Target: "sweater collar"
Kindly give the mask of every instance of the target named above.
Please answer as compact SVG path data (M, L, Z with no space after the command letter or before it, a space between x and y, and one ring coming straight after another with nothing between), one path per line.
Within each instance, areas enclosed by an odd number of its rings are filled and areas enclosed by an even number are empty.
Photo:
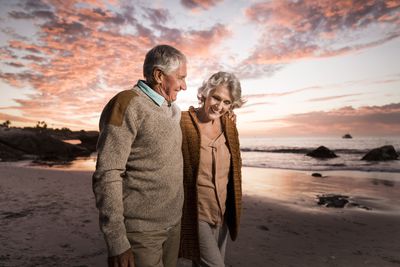
M164 97L160 95L146 84L143 80L139 80L137 84L137 85L142 92L144 93L151 99L159 106L162 106L163 102L164 104L165 99Z

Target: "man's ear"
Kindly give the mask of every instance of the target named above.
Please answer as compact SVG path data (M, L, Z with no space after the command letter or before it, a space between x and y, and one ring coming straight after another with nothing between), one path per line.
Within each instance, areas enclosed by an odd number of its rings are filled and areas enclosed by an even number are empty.
M158 84L162 83L164 76L163 72L158 68L154 68L153 70L153 74L152 72L155 82L156 80L157 85Z

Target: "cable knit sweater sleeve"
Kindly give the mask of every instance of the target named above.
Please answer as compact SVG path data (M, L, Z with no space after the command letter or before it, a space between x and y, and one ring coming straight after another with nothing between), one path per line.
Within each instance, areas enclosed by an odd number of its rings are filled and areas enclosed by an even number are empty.
M131 151L131 147L136 135L137 131L135 123L135 116L128 108L130 100L135 96L135 92L131 90L127 90L118 94L107 104L102 113L100 121L100 134L97 146L98 156L96 166L96 170L93 176L93 189L96 200L96 205L99 210L99 221L101 230L104 235L108 249L109 256L113 256L118 255L130 248L130 244L127 238L124 220L123 192L122 185L127 161Z

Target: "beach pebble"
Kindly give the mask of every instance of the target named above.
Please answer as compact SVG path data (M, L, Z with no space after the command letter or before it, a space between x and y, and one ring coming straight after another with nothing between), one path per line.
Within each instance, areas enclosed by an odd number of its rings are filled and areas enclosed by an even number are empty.
M269 231L270 230L267 226L263 225L259 225L257 228L265 231Z

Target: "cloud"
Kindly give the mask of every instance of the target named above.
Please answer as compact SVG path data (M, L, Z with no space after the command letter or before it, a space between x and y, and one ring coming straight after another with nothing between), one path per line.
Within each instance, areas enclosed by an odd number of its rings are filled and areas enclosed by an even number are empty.
M267 65L257 64L253 64L249 62L245 63L247 64L242 64L242 63L234 67L232 71L233 72L240 78L243 79L251 79L261 77L259 76L266 77L270 77L274 75L275 73L283 68L283 64L271 64Z
M261 33L261 37L257 46L245 62L249 64L272 64L287 63L297 59L312 57L327 57L359 50L384 43L400 36L399 26L400 22L400 3L396 1L371 0L365 1L350 0L346 1L315 1L311 0L297 1L281 0L283 1L271 1L254 4L245 11L248 19L259 26ZM363 33L376 25L384 26L375 35L366 37Z
M341 95L325 97L318 98L314 98L307 100L310 102L320 102L339 99L348 97L353 96L358 96L363 94L347 94L345 95Z
M181 0L181 4L186 8L196 11L200 9L207 10L216 5L220 2L222 2L222 0Z
M54 14L50 11L42 10L38 10L40 11L36 11L29 13L21 11L13 11L8 13L11 18L18 19L30 19L37 18L50 19L54 18Z
M264 123L276 123L284 126L269 130L268 133L272 135L280 133L284 135L340 135L346 132L350 132L357 135L396 135L400 134L400 103L393 103L388 105L378 106L366 106L355 108L348 106L338 109L325 112L322 111L299 114L294 114L283 118L270 120L263 120ZM257 121L259 124L261 121Z
M24 67L24 64L12 62L7 62L4 64L14 67L19 68Z
M140 15L134 7L126 4L116 5L111 9L95 1L54 1L22 1L15 10L8 12L10 20L25 21L37 26L37 34L32 38L21 38L10 30L8 45L1 48L1 62L24 67L13 71L0 70L0 79L12 86L33 88L34 93L23 99L15 99L16 104L13 108L35 120L45 120L51 122L64 122L74 129L92 123L92 128L96 127L98 118L102 108L116 92L130 88L138 79L142 78L142 65L146 52L156 44L165 43L172 45L183 51L190 59L189 68L193 74L206 72L208 68L219 66L218 58L208 59L217 44L224 40L230 33L224 25L217 24L207 29L193 30L184 30L164 26L170 16L167 10L161 9L146 8L144 18L146 23L138 19Z
M0 59L2 62L8 60L16 59L18 58L11 50L6 47L1 47L0 50Z
M163 9L145 8L144 9L146 13L146 17L155 24L158 25L165 23L168 21L171 15L167 9Z
M247 98L245 99L257 99L255 100L262 98L272 98L279 97L296 94L308 91L320 90L323 88L319 86L310 86L308 87L300 88L295 90L283 92L281 93L276 93L258 94L248 94L243 96Z
M209 56L213 46L221 42L231 34L227 27L222 24L218 23L208 29L204 30L196 30L182 31L176 28L171 28L158 24L154 27L161 32L160 39L164 40L172 45L177 47L181 50L187 55L195 57L204 56Z
M0 113L0 122L8 120L11 122L11 126L15 126L13 125L14 123L12 122L18 121L16 122L31 123L36 123L37 121L24 117L20 116L11 115L3 113Z
M39 57L34 55L27 55L21 58L24 59L28 60L32 62L41 62L45 60L43 57Z

